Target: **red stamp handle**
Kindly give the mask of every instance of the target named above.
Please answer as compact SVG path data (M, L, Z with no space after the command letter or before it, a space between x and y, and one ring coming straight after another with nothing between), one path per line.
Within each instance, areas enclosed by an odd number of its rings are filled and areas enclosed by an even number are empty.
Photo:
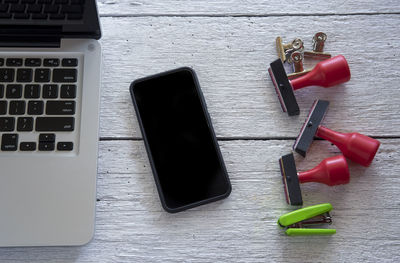
M325 184L330 186L343 184L347 184L350 180L350 176L347 161L343 155L336 156L324 159L319 165L310 170L303 172L299 172L298 176L300 183L312 182L316 182Z
M379 141L359 133L342 133L331 130L323 126L319 126L317 131L316 136L322 138L331 142L337 146L342 152L344 156L355 162L367 167L370 165L374 158L380 145Z
M349 81L351 77L350 69L346 60L343 55L339 55L320 62L313 68L313 70L301 77L294 79L290 81L292 86L294 90L309 86L320 86L328 88L345 82Z

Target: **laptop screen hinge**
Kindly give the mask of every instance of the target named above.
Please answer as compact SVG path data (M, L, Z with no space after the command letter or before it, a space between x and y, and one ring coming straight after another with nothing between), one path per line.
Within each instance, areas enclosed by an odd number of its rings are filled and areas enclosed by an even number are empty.
M61 39L60 37L46 36L40 36L42 37L34 36L1 36L0 39L0 47L50 47L59 48L60 46Z

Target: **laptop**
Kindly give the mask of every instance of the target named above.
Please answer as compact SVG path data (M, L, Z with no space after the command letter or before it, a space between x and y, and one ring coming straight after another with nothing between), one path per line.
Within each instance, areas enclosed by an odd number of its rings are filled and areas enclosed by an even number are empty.
M101 34L96 4L95 0L0 0L0 195L0 246L41 246L82 245L90 241L94 234L98 141L100 81L101 49L97 40Z

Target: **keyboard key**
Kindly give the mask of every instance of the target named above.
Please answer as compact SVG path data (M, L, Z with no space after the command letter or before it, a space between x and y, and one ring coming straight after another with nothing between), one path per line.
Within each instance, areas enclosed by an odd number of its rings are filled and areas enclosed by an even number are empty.
M77 81L77 70L75 69L54 69L53 74L53 82L62 82L66 83L75 82Z
M9 112L10 115L21 115L25 114L26 101L10 101Z
M49 82L50 80L50 69L46 69L40 68L42 69L36 69L35 72L35 82Z
M74 117L37 117L36 119L36 123L35 130L38 131L73 131L74 129Z
M58 5L54 5L48 4L49 5L45 5L44 8L43 12L46 13L58 13L59 7Z
M62 85L61 88L60 97L63 98L75 98L76 96L76 85Z
M33 118L31 117L19 117L17 120L17 131L32 131L33 129Z
M0 13L0 19L10 19L12 17L11 13Z
M78 64L78 60L74 58L66 58L62 60L62 66L65 67L76 67Z
M56 138L56 135L53 133L44 133L39 135L39 151L53 151L54 149L55 142Z
M4 85L2 84L0 84L0 97L1 99L4 95Z
M39 58L29 58L25 59L25 66L29 66L36 67L41 66L41 59Z
M56 101L47 101L46 106L46 114L49 115L71 115L75 114L75 101L62 101L58 100Z
M39 20L46 20L47 18L47 14L45 14L33 13L31 17L36 20L36 19Z
M0 115L5 115L7 112L7 101L3 100L1 101L0 102Z
M4 66L4 58L0 58L0 66ZM0 11L1 13L1 8ZM1 7L1 3L0 5Z
M17 72L17 82L30 82L32 81L33 73L32 69L22 68L24 69L18 69Z
M60 62L60 60L55 58L51 58L49 59L44 59L44 66L49 67L55 67L59 66Z
M21 4L11 4L10 7L10 11L8 12L17 13L23 13L25 10L25 5Z
M58 96L58 85L54 84L49 84L47 85L43 85L43 98L57 98Z
M64 4L68 3L68 0L55 0L55 4Z
M35 4L32 4L28 5L27 9L27 13L40 13L42 9L42 5ZM35 15L41 15L39 14L34 14ZM34 18L34 17L32 14L32 18Z
M40 134L39 137L39 142L55 142L55 134Z
M55 147L55 143L53 142L39 142L39 151L53 151Z
M13 69L7 68L3 68L5 69L0 69L0 82L13 82L14 80L15 70Z
M0 12L3 12L1 13L5 12L4 13L7 12L9 5L7 4L0 4Z
M23 60L19 58L8 58L6 61L6 65L9 66L16 66L14 67L22 66L23 62Z
M62 151L72 151L73 149L73 142L58 142L57 145L57 150Z
M12 117L0 117L0 131L13 131L14 129L15 123L15 119Z
M21 3L24 4L30 4L35 3L36 0L21 0Z
M68 19L71 20L81 20L83 18L82 14L68 14Z
M80 5L63 5L61 9L60 13L82 13L82 9Z
M43 114L44 102L42 101L29 101L28 104L28 115L41 115Z
M51 0L38 0L38 3L41 4L49 4L53 1Z
M6 90L6 97L9 98L21 98L22 96L22 85L18 84L8 84Z
M25 85L24 97L27 98L39 98L40 96L40 85L34 84L27 84L29 85Z
M14 19L29 19L29 14L21 13L15 13L14 15Z
M20 145L20 151L35 151L36 149L36 142L21 142Z
M57 20L61 20L65 19L66 16L63 14L50 14L49 17L49 19Z
M18 146L18 134L3 134L2 137L1 150L4 151L16 151Z

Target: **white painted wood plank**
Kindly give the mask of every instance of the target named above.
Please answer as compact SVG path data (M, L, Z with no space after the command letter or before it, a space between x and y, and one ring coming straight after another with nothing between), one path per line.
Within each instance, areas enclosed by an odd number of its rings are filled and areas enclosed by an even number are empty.
M385 139L372 166L366 169L350 162L351 178L350 184L332 187L318 184L302 184L303 196L306 206L329 201L333 204L333 224L329 227L337 229L337 234L331 237L287 237L276 224L278 216L294 209L285 203L277 159L289 151L292 141L220 141L221 148L233 186L232 194L227 199L177 214L169 214L163 211L159 202L150 168L142 141L101 141L100 146L97 214L95 239L84 247L0 248L0 262L7 262L145 262L307 262L311 261L338 262L397 262L400 258L400 227L396 222L400 209L399 199L400 189L399 167L397 161L400 157L399 140ZM337 149L323 141L317 141L306 159L296 158L299 170L310 169L324 158L337 154Z
M137 78L182 66L191 66L197 72L217 136L222 137L296 137L314 99L318 98L330 100L331 106L323 124L333 129L345 132L356 131L375 136L400 136L400 90L398 86L398 75L400 71L400 38L398 31L400 24L399 15L381 15L375 16L272 17L254 17L250 18L236 17L163 17L103 18L102 22L104 35L102 41L104 53L104 67L101 116L101 137L141 137L128 90L131 81ZM318 29L329 34L325 49L333 54L343 54L349 62L352 74L351 81L343 85L327 89L316 87L306 88L295 92L302 112L300 116L291 118L282 112L274 89L267 72L268 64L277 58L273 39L281 34L286 41L302 35L308 48L311 44L311 38ZM305 27L292 30L289 26L297 23Z
M285 202L278 161L281 156L290 152L293 142L288 140L280 141L228 141L220 142L222 152L224 156L226 165L235 186L241 188L243 193L248 193L250 196L242 195L230 209L258 209L261 205L280 209ZM155 211L162 210L158 201L153 203L156 192L151 175L149 180L149 166L146 152L142 142L132 142L133 149L124 149L125 145L120 142L103 142L107 147L102 150L99 160L103 165L99 168L100 177L98 198L104 201L137 201L137 197L134 193L147 193L132 210L145 211ZM357 207L365 209L372 208L384 208L391 209L396 196L374 200L374 198L369 199L370 203L362 203L362 199L373 186L377 192L388 194L400 193L400 187L392 184L399 179L396 172L400 167L392 160L396 160L398 144L397 140L382 140L382 144L372 165L368 169L350 161L351 185L330 187L317 184L304 184L304 200L306 205L311 205L317 200L325 201L342 199L344 192L351 201L356 200L353 204L360 203ZM312 168L327 157L342 154L336 147L325 141L315 141L305 159L296 153L296 159L298 171L304 171ZM336 207L344 209L351 207L339 202L344 207ZM248 197L252 196L254 191L253 202L249 202ZM385 181L380 177L385 175ZM122 186L121 180L125 182Z
M101 15L172 15L180 14L189 15L274 15L297 14L342 14L365 13L394 12L400 12L400 7L397 0L375 1L370 0L362 1L320 1L312 0L290 1L280 1L276 0L268 1L246 0L248 1L222 0L213 1L201 0L165 0L161 1L141 0L98 0L99 11Z

